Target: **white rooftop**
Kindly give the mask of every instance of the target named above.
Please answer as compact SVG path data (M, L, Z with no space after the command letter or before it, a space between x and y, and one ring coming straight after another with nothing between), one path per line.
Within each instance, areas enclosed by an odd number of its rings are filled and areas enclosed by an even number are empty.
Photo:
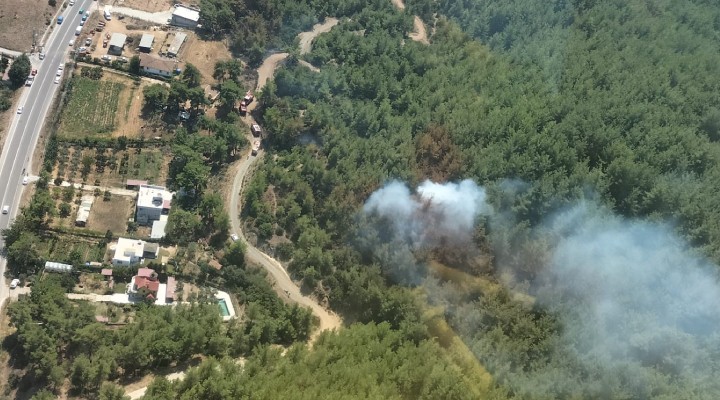
M184 7L178 5L173 12L173 16L176 16L190 20L195 22L199 21L200 14L199 11Z
M151 48L154 41L154 36L150 34L143 34L140 41L139 47L142 48Z
M76 222L87 222L92 205L94 201L94 196L90 195L86 195L82 197L81 204L78 208L77 213Z
M160 239L164 237L167 223L168 217L167 215L161 215L159 220L153 222L152 229L150 237L152 239Z
M181 32L177 32L179 33L176 33L173 40L168 49L168 53L172 55L177 55L180 49L187 38L186 34Z
M113 33L110 40L109 45L109 47L120 47L120 48L124 47L127 37L125 34L119 33Z
M148 185L141 185L139 188L137 206L147 208L156 208L160 209L165 208L169 208L172 200L172 193L167 190L164 186Z
M143 251L145 242L137 239L119 238L115 251L113 259L119 261L130 262L132 257L139 258L143 256Z

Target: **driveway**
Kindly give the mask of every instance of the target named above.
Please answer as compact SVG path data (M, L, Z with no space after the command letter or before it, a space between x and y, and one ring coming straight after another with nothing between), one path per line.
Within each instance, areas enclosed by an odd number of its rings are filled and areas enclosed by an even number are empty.
M120 14L129 17L136 18L136 19L160 25L166 25L171 17L174 10L174 8L170 8L169 10L160 12L152 13L133 9L126 7L115 7L107 5L104 8L105 11L109 11L113 14Z

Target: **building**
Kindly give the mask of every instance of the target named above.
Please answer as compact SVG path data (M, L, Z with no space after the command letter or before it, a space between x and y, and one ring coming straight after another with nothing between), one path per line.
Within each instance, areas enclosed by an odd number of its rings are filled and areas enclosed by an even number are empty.
M87 223L92 205L94 201L94 196L90 195L86 195L82 197L80 206L78 207L76 220L75 223L76 226L84 227Z
M174 277L169 277L167 278L165 299L166 303L171 303L175 301L176 299L176 295L175 293L177 289L176 285L176 281Z
M160 287L157 274L154 270L147 268L140 268L137 275L131 278L131 282L127 290L128 295L132 297L145 299L153 301L157 299L158 291Z
M171 77L177 68L177 64L175 61L164 59L149 55L141 54L139 56L141 70L145 73L151 75L158 75L166 77Z
M45 271L50 272L68 273L72 271L73 268L72 265L48 261L46 261L45 266Z
M171 205L172 197L172 193L168 191L163 186L149 185L140 185L138 192L136 211L136 223L144 225L151 226L154 221L159 221L162 215L168 215Z
M173 40L169 46L167 52L167 57L177 57L184 43L187 39L187 34L179 32L174 34L175 35Z
M170 22L171 25L188 28L197 28L200 16L199 10L193 9L185 6L177 5L174 10L171 17Z
M140 41L139 48L140 52L150 53L152 49L152 47L154 40L154 36L150 34L143 34Z
M152 259L157 258L159 251L159 246L155 243L150 243L140 240L124 238L119 238L114 253L111 263L116 266L126 266L141 263L146 258Z
M108 44L108 54L113 55L121 55L125 45L127 38L126 34L117 33L113 33Z
M128 179L126 182L126 189L132 190L137 189L142 185L148 185L148 181L144 180L140 180Z
M162 239L165 235L168 218L168 215L161 215L159 220L152 223L152 228L150 238L153 239Z

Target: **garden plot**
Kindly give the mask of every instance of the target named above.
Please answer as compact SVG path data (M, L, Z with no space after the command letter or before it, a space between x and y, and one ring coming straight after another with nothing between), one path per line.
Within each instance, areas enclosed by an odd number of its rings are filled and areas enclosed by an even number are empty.
M133 213L134 199L127 196L115 195L111 195L107 197L103 196L97 197L91 208L88 220L87 227L92 230L99 232L103 232L110 230L115 235L121 235L126 232L128 220Z
M102 262L105 256L107 247L104 243L87 239L79 236L60 234L51 234L37 242L37 249L42 259L73 264L79 262Z
M79 139L91 136L106 136L115 130L116 118L121 91L127 86L119 81L94 80L77 76L72 79L68 102L63 111L58 132L60 138L69 139Z
M71 146L66 143L60 143L57 160L52 177L74 183L81 182L96 186L109 187L124 187L127 179L138 179L157 184L163 184L167 178L167 168L171 158L169 149L159 148L126 148L122 150L104 147L91 148L76 146Z

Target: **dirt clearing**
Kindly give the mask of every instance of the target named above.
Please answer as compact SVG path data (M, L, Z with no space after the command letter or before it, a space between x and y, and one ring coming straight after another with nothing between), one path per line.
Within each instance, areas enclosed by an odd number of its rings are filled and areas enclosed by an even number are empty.
M112 195L109 201L105 201L102 196L96 197L92 205L88 220L87 227L92 230L99 232L104 232L109 230L116 235L125 233L127 229L127 222L132 213L134 199L128 196Z
M126 7L142 11L150 12L152 13L156 12L165 11L172 6L173 2L168 0L118 0L113 2L113 6L122 7Z
M338 24L339 20L335 18L327 17L324 23L314 25L312 31L308 32L301 32L298 36L299 40L300 54L305 54L311 51L311 47L312 41L320 34L329 32L334 26Z
M215 82L212 76L216 62L231 59L232 57L227 47L223 42L215 41L205 41L199 38L191 32L185 32L189 35L181 51L178 58L186 62L193 64L202 73L202 84L214 84Z
M54 14L57 9L49 6L47 0L0 0L0 47L18 51L29 51L33 43L33 32L35 32L38 41L39 41L47 27L54 20ZM58 1L58 7L61 7L62 1Z

